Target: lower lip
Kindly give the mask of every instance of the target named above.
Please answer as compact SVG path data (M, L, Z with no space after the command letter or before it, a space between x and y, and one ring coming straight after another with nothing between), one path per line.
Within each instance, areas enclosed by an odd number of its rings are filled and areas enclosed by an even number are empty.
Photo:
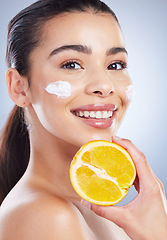
M103 129L111 127L112 123L113 125L114 120L113 116L116 114L112 114L114 115L110 118L106 119L95 119L85 118L77 117L84 122L86 124L92 127L100 129Z

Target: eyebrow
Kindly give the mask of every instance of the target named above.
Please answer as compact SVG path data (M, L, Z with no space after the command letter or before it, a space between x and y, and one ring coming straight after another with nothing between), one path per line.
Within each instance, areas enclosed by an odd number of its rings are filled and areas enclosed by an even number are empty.
M107 50L106 54L107 56L112 55L114 55L123 52L121 53L126 53L128 56L128 54L127 50L123 47L114 47L112 48L108 50Z
M60 47L56 49L55 49L51 52L49 56L51 56L55 55L64 51L71 50L79 52L86 54L89 54L89 56L92 52L91 48L88 47L84 45L64 45ZM123 47L113 47L111 48L106 51L106 55L108 56L111 55L115 55L122 52L128 54L127 50Z
M64 45L60 47L56 49L55 49L51 52L50 56L54 55L67 50L71 50L87 54L91 54L92 53L91 49L86 46L82 45Z

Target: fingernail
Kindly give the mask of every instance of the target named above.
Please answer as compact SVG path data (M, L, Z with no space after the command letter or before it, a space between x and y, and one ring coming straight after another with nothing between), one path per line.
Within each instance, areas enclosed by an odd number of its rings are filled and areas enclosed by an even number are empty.
M85 207L89 209L91 209L91 203L86 201L87 200L81 199L81 204Z

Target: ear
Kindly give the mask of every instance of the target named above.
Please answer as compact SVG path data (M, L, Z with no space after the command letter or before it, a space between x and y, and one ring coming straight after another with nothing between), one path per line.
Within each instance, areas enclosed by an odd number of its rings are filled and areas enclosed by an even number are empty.
M16 105L20 106L21 107L27 107L29 104L30 106L30 101L27 95L27 92L29 88L28 82L27 78L19 74L19 73L16 69L12 68L9 68L6 74L6 80L8 91L10 97Z

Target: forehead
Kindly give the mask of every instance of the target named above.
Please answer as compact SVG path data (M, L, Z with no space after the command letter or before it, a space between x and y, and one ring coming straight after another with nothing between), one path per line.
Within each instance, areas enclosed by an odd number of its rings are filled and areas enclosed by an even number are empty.
M46 22L42 28L42 35L41 39L43 44L51 44L49 45L55 44L60 45L69 43L72 44L78 43L78 40L82 44L95 44L99 40L112 43L114 45L124 45L124 40L121 28L117 22L111 14L98 13L86 12L78 12L74 13L65 13L57 16Z

